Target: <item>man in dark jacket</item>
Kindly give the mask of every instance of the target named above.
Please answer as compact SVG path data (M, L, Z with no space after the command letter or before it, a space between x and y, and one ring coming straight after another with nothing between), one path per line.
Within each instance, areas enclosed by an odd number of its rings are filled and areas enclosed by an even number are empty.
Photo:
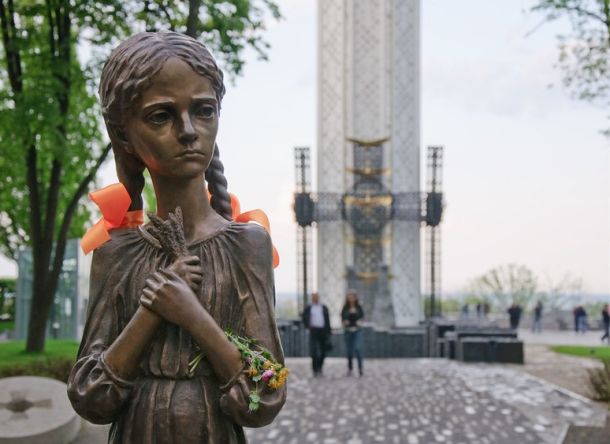
M518 329L519 324L522 311L522 310L519 304L513 303L509 309L507 311L509 315L510 325L511 329L515 329L514 330Z
M314 377L322 375L322 368L326 353L326 345L330 338L331 332L329 312L327 306L320 303L320 297L318 293L313 293L311 297L311 304L306 307L303 313L303 323L310 333L310 354L312 358L312 366Z
M608 304L605 304L602 309L601 314L602 314L603 328L604 334L601 338L601 341L607 340L610 345L610 309Z

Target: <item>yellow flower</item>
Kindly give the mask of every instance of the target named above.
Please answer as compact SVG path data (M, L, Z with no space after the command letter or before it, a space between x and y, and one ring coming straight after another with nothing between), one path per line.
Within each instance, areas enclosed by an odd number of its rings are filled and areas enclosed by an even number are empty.
M254 367L250 367L248 370L248 376L251 377L256 376L258 373L257 369Z
M274 365L270 362L272 361L266 360L263 365L263 368L266 370L272 367Z

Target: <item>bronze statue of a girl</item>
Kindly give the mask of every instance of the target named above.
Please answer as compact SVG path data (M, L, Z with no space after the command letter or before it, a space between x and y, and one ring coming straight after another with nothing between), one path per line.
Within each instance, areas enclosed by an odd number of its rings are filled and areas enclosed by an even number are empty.
M224 330L256 340L281 364L283 356L273 313L274 290L271 241L266 231L258 225L231 221L231 204L216 142L220 106L224 91L222 72L204 45L185 35L168 32L138 34L117 46L103 69L100 90L103 113L114 151L119 179L131 197L130 210L142 210L143 168L150 172L157 200L157 218L144 227L112 229L110 240L95 250L92 261L88 317L77 360L69 379L68 395L77 413L95 424L112 423L109 443L245 443L242 426L255 427L270 423L284 404L286 395L284 383L258 390L255 408L250 408L254 386L247 363ZM189 362L200 352L203 357L194 371L189 371ZM212 197L208 201L205 182Z

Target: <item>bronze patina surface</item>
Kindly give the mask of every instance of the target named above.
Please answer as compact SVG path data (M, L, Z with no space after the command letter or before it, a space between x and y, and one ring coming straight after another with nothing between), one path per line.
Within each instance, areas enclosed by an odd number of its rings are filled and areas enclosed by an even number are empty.
M242 427L258 427L270 423L285 403L286 389L262 389L259 410L248 412L248 393L254 388L237 349L226 339L225 328L255 339L283 363L283 356L273 313L274 290L271 241L266 231L258 225L233 223L227 185L216 142L220 105L224 90L222 73L204 45L182 34L168 33L139 33L116 47L103 69L100 91L104 117L113 147L119 180L126 186L132 201L131 210L142 209L143 168L150 171L157 199L157 214L147 226L112 230L112 239L94 252L91 274L88 317L78 356L69 380L68 393L76 412L93 423L112 423L109 443L245 443ZM188 363L201 350L206 355L193 376L188 373ZM213 198L208 202L205 184Z

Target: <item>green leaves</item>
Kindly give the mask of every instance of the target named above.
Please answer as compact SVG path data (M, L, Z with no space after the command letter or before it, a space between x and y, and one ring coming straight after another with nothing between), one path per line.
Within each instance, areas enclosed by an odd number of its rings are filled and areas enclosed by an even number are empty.
M19 248L33 246L35 269L32 309L36 319L28 334L28 350L41 350L44 343L45 324L54 295L63 258L65 242L68 237L80 237L91 220L90 204L78 204L94 181L97 171L109 152L103 136L101 113L96 94L102 65L113 47L127 36L145 29L151 31L169 29L184 32L207 43L232 76L240 74L243 66L243 50L253 48L264 57L267 45L262 39L265 19L280 17L277 7L272 0L187 0L171 2L164 0L22 0L0 0L0 63L4 69L0 69L0 212L0 253L16 260Z
M265 59L268 46L263 39L266 20L281 18L277 4L271 0L189 0L170 2L163 0L106 0L101 2L57 0L17 2L13 15L3 0L4 28L9 38L2 40L3 49L0 53L0 64L9 69L0 69L0 178L0 253L15 259L18 249L32 242L30 194L27 190L26 154L31 147L36 151L36 185L41 197L39 204L41 216L51 209L57 220L40 221L41 226L52 225L54 239L61 228L61 219L84 178L95 164L105 145L101 122L101 112L96 94L102 64L116 44L127 36L144 29L187 31L207 44L222 63L232 78L242 73L244 50L251 47ZM91 218L88 204L81 204L71 220L69 236L74 238L82 235ZM61 165L60 184L56 211L49 199L51 165L55 161ZM148 188L147 201L152 208L155 199Z
M572 33L557 36L559 51L557 66L563 73L563 84L575 98L595 103L607 107L610 103L610 0L539 0L531 10L544 14L546 21L552 21L565 17L571 22ZM610 130L605 130L605 134L610 137Z
M260 396L257 392L253 391L249 393L249 410L250 412L254 412L258 410L260 405Z

